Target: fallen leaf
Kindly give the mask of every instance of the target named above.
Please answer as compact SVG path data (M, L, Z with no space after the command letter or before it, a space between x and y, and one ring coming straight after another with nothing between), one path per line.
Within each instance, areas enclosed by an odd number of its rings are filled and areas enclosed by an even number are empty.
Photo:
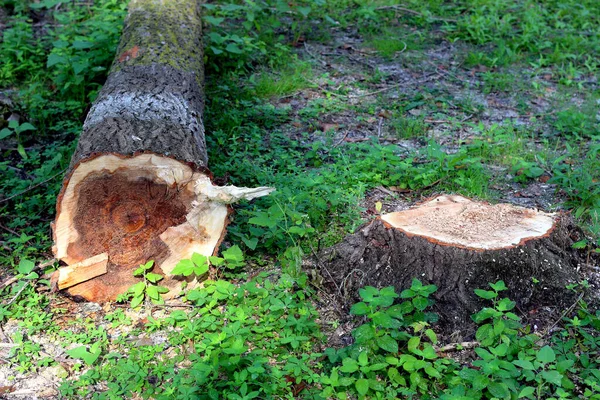
M11 393L15 391L15 389L14 385L9 385L11 386L0 386L0 394L6 394Z
M380 213L382 209L382 205L383 206L381 202L379 201L375 203L375 208L378 213Z
M332 130L337 130L339 127L339 125L334 123L328 123L320 122L319 125L319 129L324 132L326 132Z

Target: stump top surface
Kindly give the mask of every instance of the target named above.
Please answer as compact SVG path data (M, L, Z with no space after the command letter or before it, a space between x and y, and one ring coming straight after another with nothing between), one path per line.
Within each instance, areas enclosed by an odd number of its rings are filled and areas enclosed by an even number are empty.
M529 240L547 236L552 230L555 224L554 215L508 204L500 204L492 205L481 202L476 202L458 195L442 195L429 200L408 210L382 215L381 219L388 224L410 235L416 235L441 244L478 250L494 250L518 246Z

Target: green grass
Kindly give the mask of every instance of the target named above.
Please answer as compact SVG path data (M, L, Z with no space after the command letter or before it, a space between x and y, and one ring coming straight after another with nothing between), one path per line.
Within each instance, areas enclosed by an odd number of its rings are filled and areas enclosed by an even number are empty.
M259 98L269 98L275 96L285 96L296 92L301 89L311 86L312 74L311 64L294 59L290 59L280 70L267 70L253 74L249 79L251 86L251 94Z

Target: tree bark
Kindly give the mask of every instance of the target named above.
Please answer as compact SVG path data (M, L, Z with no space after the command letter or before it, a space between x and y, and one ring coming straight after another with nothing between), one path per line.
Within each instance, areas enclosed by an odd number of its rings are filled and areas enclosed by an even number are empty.
M542 306L561 307L573 301L575 295L564 287L579 280L578 266L579 258L571 247L573 241L569 235L570 224L567 218L508 205L490 205L472 202L459 196L440 196L406 211L385 215L364 226L341 243L327 250L320 256L348 305L357 300L358 289L368 285L378 287L394 286L398 293L410 287L413 279L417 278L425 284L434 284L439 288L433 296L435 301L434 310L439 315L441 328L447 333L459 332L468 337L475 332L471 315L491 303L478 298L473 291L478 288L490 290L488 284L503 280L509 289L501 294L516 301L520 311L525 311Z
M57 214L54 226L54 252L57 258L69 265L88 265L86 261L106 252L108 256L106 273L95 277L89 272L76 274L71 267L69 274L84 280L68 289L70 295L92 301L113 300L139 280L131 272L140 264L154 259L154 272L166 276L159 284L170 289L168 296L175 296L181 288L181 278L169 275L178 261L197 253L209 256L215 253L223 237L230 209L228 204L242 198L253 198L269 193L269 188L251 189L213 186L207 166L207 155L202 115L204 104L202 34L199 3L194 0L171 1L149 0L131 0L117 55L106 82L88 114L60 194L57 201Z

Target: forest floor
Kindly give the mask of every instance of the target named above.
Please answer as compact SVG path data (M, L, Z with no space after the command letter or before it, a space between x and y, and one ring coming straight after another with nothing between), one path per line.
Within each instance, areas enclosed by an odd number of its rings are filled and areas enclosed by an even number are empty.
M222 181L240 186L274 186L278 191L270 197L238 206L222 248L238 245L244 252L246 268L220 271L204 293L159 305L147 301L141 309L130 309L126 303L76 303L59 293L50 293L48 279L57 263L35 270L34 266L52 258L50 229L56 197L86 111L102 83L114 53L124 15L124 2L106 1L68 5L48 0L27 5L9 1L0 2L1 49L0 97L0 283L16 277L9 285L3 285L0 312L0 398L191 398L205 393L201 387L214 387L219 398L252 398L253 389L260 398L333 398L322 378L337 361L328 351L352 346L357 336L351 332L368 319L343 312L344 300L334 297L314 256L381 213L403 210L437 193L456 193L495 203L502 202L554 212L570 213L584 232L575 243L587 261L581 268L586 279L573 289L600 293L600 141L599 6L588 0L570 14L553 1L546 9L527 1L501 5L488 0L471 9L458 1L450 5L389 2L324 2L322 15L302 19L306 10L274 12L269 8L207 6L206 126L211 171ZM538 334L564 358L575 350L556 347L578 333L573 314L597 328L598 317L579 302L572 310L549 309L520 314L526 334ZM390 397L423 398L451 387L450 380L436 381L437 374L457 376L440 356L420 382L395 380ZM572 390L572 396L597 395L600 370L595 361L571 373L592 377L592 382L538 384L546 390ZM262 14L263 32L235 35L228 30L253 13ZM384 378L347 372L349 398L364 396L361 379L394 379L391 366ZM492 372L485 378L505 386L516 397L528 384L513 377L496 381ZM596 331L577 342L592 359L599 345ZM454 358L466 369L481 353L465 352ZM430 339L437 349L453 341L449 336ZM231 360L244 353L243 368ZM499 393L491 383L487 399ZM461 335L472 342L476 330ZM369 397L379 390L371 381ZM256 321L263 329L254 329L248 321Z

